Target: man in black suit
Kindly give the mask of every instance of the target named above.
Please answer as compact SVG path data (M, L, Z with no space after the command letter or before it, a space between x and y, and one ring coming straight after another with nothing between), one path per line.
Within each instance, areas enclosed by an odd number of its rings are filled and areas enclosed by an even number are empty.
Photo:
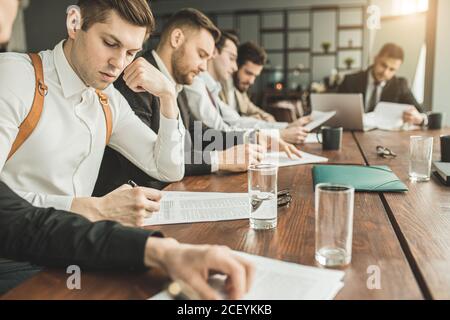
M406 79L394 76L404 61L404 53L403 49L395 44L389 43L383 46L383 47L375 58L374 64L366 70L346 76L338 89L338 93L360 93L364 95L365 112L373 112L378 102L388 102L413 105L403 115L403 120L407 123L418 125L425 125L427 121L427 117L423 112L422 106L418 103L409 87Z
M188 106L186 96L183 90L183 85L190 84L199 73L206 70L207 62L213 55L216 40L220 37L220 32L210 20L198 10L192 9L183 9L172 16L163 29L160 42L156 50L147 50L133 64L139 63L143 73L147 68L157 68L173 83L178 94L177 102L183 122L187 130L185 145L185 175L204 175L220 171L233 172L243 172L247 170L249 164L257 163L262 160L264 148L257 144L244 144L246 136L265 136L261 133L245 131L237 131L225 132L209 128L193 117ZM149 177L124 157L114 150L107 147L103 159L93 196L102 196L132 179L139 185L162 189L165 185L161 182ZM132 79L122 76L114 85L127 100L138 117L156 133L159 129L159 99L147 93L142 93L131 90L132 84ZM299 154L295 147L280 140L274 139L281 151Z
M229 248L219 246L182 244L171 238L164 238L160 232L122 226L118 222L106 221L92 222L80 215L51 208L36 208L10 190L4 183L0 182L0 295L41 270L34 265L66 268L71 265L77 265L83 270L121 270L144 271L149 268L161 269L171 278L184 281L204 299L217 299L220 295L208 286L207 280L210 270L228 275L231 286L227 286L231 298L241 298L250 288L254 271L253 266L244 259L234 255ZM26 261L36 264L30 266Z

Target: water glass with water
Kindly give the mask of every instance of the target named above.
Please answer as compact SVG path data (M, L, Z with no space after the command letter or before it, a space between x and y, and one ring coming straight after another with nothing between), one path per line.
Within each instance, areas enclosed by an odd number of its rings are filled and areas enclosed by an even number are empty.
M411 136L410 139L410 151L409 174L410 180L417 182L430 181L431 168L433 151L433 137Z
M347 265L351 262L352 250L353 219L354 205L354 188L349 186L324 183L316 185L315 194L315 247L316 245L315 257L316 261L320 264L327 267L339 267Z
M266 229L272 229L277 227L277 184L278 166L274 164L257 164L249 166L248 171L248 191L250 199L250 227L257 230Z

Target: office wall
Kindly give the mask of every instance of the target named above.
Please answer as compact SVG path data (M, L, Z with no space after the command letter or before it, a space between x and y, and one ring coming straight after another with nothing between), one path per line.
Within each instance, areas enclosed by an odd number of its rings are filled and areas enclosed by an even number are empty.
M35 52L47 49L51 49L61 40L67 36L66 23L66 10L69 5L76 3L76 0L34 0L30 2L29 7L24 11L27 45L29 52Z
M450 27L450 0L439 0L438 5L437 30L436 41L436 48L433 95L433 110L438 111L445 111L447 114L447 125L450 125L450 37L449 33Z
M307 6L332 6L345 4L352 5L368 4L368 0L275 0L244 0L246 1L238 0L217 1L213 0L176 0L170 1L160 0L154 2L150 1L155 11L159 14L166 13L170 13L178 9L186 7L193 7L205 11L230 11L230 8L233 8L232 11L241 10L275 9L290 7Z

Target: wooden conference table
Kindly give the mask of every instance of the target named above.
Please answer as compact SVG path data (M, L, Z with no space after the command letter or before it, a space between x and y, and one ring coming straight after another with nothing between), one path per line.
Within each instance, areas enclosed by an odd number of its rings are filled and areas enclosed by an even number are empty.
M304 151L328 157L331 164L389 165L411 191L401 194L357 193L355 197L355 205L352 264L345 269L344 287L335 299L450 299L450 189L442 185L434 178L428 183L411 183L408 179L409 136L414 135L435 136L434 160L440 160L439 135L450 134L450 128L439 131L407 132L390 132L376 131L364 133L344 132L343 147L340 151L324 152L319 144L308 144L303 147ZM315 244L314 235L314 204L311 165L279 168L279 190L289 188L294 199L289 208L280 209L278 215L278 227L272 231L255 231L250 229L248 220L178 225L169 225L158 227L165 235L186 243L227 245L235 250L306 265L317 266L314 259ZM156 271L136 274L129 272L92 272L82 271L81 290L69 290L65 284L69 275L60 269L46 269L3 296L2 299L146 299L160 291L168 280ZM170 185L166 190L189 191L247 192L247 174L233 175L212 175L200 177L187 177L181 182ZM381 278L381 289L369 289L367 283L374 270L372 266L378 266ZM397 159L384 159L377 156L375 148L379 145L389 148L398 154Z

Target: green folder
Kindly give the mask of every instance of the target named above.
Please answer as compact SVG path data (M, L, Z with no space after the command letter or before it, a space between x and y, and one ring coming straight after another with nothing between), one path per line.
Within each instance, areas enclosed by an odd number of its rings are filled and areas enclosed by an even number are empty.
M348 185L355 187L355 191L368 192L404 192L409 191L407 187L392 171L388 166L364 166L342 165L317 165L313 167L313 176L314 188L317 184L324 183L328 183Z

